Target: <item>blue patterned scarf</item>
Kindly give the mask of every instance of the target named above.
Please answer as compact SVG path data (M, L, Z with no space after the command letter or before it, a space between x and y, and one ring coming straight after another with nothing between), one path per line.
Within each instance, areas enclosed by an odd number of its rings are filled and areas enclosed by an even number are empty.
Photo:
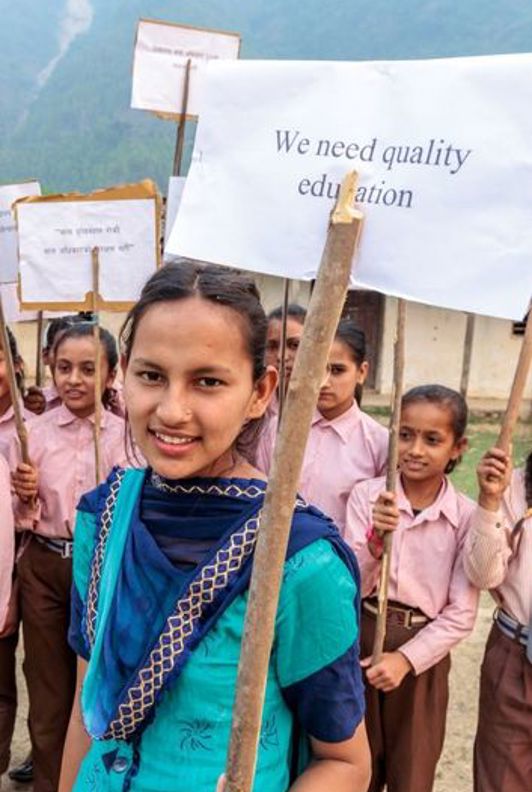
M92 655L83 695L86 726L92 738L136 740L152 720L163 691L178 678L188 658L233 600L248 588L254 547L266 485L263 481L251 479L190 479L167 482L144 470L115 471L106 486L83 498L79 510L100 511L100 535L93 559L92 574L83 626ZM294 513L287 558L318 539L327 539L350 570L360 590L357 562L330 520L318 511L299 500ZM165 550L171 537L182 550L170 558ZM203 558L197 566L187 563L199 554Z

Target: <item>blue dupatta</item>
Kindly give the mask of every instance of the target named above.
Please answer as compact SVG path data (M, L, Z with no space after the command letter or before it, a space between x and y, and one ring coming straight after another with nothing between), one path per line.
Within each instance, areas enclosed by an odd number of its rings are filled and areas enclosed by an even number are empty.
M165 689L177 679L189 656L235 598L247 589L250 579L253 554L266 487L264 482L252 479L190 479L173 482L159 481L159 496L151 485L151 471L115 469L105 485L82 499L79 510L96 513L99 531L92 564L87 599L83 611L82 630L91 658L82 693L82 707L87 731L93 739L117 739L136 742L152 720ZM316 509L298 499L290 535L287 558L319 539L327 539L350 571L360 591L358 568L353 554L340 537L333 523ZM209 539L212 543L201 562L188 572L176 568L159 548L152 533L141 518L141 513L149 514L151 526L173 535L178 540Z

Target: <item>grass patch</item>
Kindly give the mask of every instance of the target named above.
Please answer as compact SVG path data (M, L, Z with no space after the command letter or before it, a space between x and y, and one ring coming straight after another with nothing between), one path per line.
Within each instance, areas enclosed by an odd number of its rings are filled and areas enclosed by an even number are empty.
M476 468L483 454L496 443L498 429L496 425L487 427L483 425L477 427L473 425L467 433L469 440L469 448L460 464L453 473L451 477L456 487L471 497L476 499L478 492L476 473ZM521 466L528 454L532 449L532 433L530 428L520 425L514 439L513 448L514 466Z

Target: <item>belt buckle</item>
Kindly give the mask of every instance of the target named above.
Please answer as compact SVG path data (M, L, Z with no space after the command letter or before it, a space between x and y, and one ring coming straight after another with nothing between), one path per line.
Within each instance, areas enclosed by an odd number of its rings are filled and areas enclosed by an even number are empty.
M404 611L404 617L405 615L404 624L404 628L410 630L412 629L412 611L413 610L409 609Z
M74 543L65 541L62 546L61 549L61 558L66 559L68 559L72 557L73 553L73 544Z

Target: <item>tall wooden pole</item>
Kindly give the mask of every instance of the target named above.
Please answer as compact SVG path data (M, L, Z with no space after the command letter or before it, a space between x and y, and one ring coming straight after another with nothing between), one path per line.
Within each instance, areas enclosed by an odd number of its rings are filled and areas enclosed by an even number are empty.
M39 388L41 388L43 383L42 380L43 363L42 362L43 336L43 310L38 311L37 320L37 340L36 357L35 380L35 385Z
M460 392L463 397L466 398L469 385L471 363L475 321L475 314L468 313L466 316L466 324L463 353L462 368L460 387Z
M20 445L22 461L26 464L30 464L30 460L28 448L28 439L26 427L24 422L19 390L16 381L16 376L15 363L13 359L1 295L0 293L0 334L6 362L6 367L11 400L14 413L16 430Z
M278 429L279 431L282 414L284 408L286 389L286 364L285 357L286 351L288 311L289 299L290 279L284 278L281 326L280 351L280 365L279 374L278 397L279 406L278 419Z
M276 443L254 559L239 668L231 737L227 761L227 792L249 792L252 788L269 660L273 639L279 592L302 462L313 413L326 367L327 359L344 303L354 254L361 228L362 214L353 208L357 177L353 172L344 182L337 205L331 216L327 239L316 284L305 323L303 335L288 388L281 430Z
M190 81L191 60L188 59L185 66L185 71L183 91L180 119L178 123L175 149L174 154L173 171L173 175L177 176L181 175L185 133L186 125L186 118L188 102Z
M497 442L497 446L508 453L516 423L519 417L519 412L526 384L532 361L532 302L531 302L527 318L525 331L515 372L508 403Z
M396 330L394 345L394 366L392 400L392 406L389 430L389 451L386 478L386 489L391 492L395 491L396 487L398 459L398 445L402 395L404 375L406 307L405 300L399 299ZM393 532L385 532L383 538L383 549L377 598L378 602L378 613L372 655L372 664L379 662L383 651L386 629L389 578L393 536Z
M95 469L95 474L96 486L100 483L101 472L100 449L101 422L102 416L102 405L101 392L102 388L101 365L102 360L98 304L99 280L99 250L96 246L91 252L92 266L92 301L93 319L94 323L93 328L93 335L95 347L95 375L94 384L95 390L94 435Z

